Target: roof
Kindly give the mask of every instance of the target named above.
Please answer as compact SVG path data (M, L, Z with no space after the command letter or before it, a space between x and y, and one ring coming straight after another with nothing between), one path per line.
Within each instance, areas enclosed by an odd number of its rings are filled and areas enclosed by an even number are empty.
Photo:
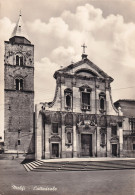
M96 71L92 73L94 73L98 72L102 77L107 78L112 82L113 80L114 79L107 74L101 69L96 65L88 59L86 58L81 58L83 59L73 64L71 64L64 68L57 70L54 74L54 78L58 77L57 76L57 73L69 73L69 72L77 67L78 67L84 64L85 63L88 65L91 70L91 68ZM76 73L75 71L74 73Z
M28 36L24 27L24 23L23 22L21 12L19 15L19 18L17 22L15 27L11 36L11 38L15 36L24 37L27 39L28 39Z

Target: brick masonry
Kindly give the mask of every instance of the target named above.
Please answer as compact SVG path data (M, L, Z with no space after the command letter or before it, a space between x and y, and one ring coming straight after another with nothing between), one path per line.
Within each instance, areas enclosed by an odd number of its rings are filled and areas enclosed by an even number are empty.
M16 152L25 154L30 153L34 153L34 139L35 141L34 134L34 97L34 46L31 44L17 43L13 43L10 41L6 41L5 44L4 68L4 72L5 90L4 94L5 96L5 116L4 121L5 127L4 125L5 152L8 153L16 153ZM16 85L15 78L19 78L23 79L23 90L16 90ZM16 56L23 56L23 66L16 65Z

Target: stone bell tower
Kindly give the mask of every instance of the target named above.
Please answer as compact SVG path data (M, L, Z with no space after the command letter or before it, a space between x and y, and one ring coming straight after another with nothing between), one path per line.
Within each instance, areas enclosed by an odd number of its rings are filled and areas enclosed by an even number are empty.
M30 42L26 33L24 27L21 14L20 13L18 21L15 27L11 37L9 41L5 41L4 69L4 102L5 106L4 119L4 135L5 153L20 154L24 155L29 154L34 154L34 139L33 124L34 102L34 45Z

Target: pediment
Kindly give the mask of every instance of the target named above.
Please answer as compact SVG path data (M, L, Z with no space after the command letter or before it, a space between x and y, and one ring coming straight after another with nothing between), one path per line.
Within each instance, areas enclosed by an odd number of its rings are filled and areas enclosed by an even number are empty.
M85 68L82 68L78 70L74 73L77 75L83 76L94 77L98 76L99 75L95 72L89 69Z
M82 59L82 60L76 63L70 65L55 72L54 76L56 79L58 71L59 73L63 73L73 75L73 74L77 76L92 77L96 77L104 79L107 78L111 81L113 81L113 79L102 70L96 65L88 59Z

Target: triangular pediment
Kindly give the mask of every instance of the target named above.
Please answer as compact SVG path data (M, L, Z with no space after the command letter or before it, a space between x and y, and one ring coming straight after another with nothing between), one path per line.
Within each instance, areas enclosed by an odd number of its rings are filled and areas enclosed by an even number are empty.
M70 65L55 72L54 76L56 79L56 75L59 71L59 73L64 73L68 74L73 75L73 74L77 76L92 77L96 77L104 79L108 79L107 78L111 81L112 81L114 80L101 69L96 65L88 59L86 58L87 59L82 59L82 60L76 63L72 64L70 64Z

